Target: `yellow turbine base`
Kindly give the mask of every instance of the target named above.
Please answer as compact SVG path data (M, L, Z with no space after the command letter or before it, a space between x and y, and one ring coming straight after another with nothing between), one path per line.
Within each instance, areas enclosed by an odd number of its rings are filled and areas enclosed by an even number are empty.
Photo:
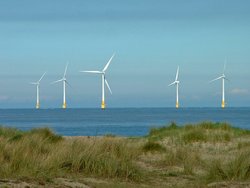
M36 105L36 109L39 109L40 108L40 104L38 102Z
M67 107L66 103L63 103L62 108L64 109L68 108Z
M179 103L177 101L176 106L176 108L179 108Z
M221 107L224 108L225 108L225 101L222 101Z
M101 109L105 109L106 107L105 102L103 100L101 104Z

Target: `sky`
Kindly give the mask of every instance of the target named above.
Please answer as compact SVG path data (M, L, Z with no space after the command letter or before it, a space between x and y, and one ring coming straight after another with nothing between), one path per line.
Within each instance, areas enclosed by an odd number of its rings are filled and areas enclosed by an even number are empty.
M34 108L36 97L36 87L28 83L38 80L46 70L48 72L41 82L41 108L59 108L62 104L62 83L52 85L50 83L61 78L68 61L69 63L67 78L72 87L67 87L67 99L68 107L79 108L100 107L101 97L101 76L80 73L81 70L102 70L112 54L116 54L107 71L106 76L113 92L113 96L106 91L106 99L107 107L175 107L175 88L167 85L174 81L177 67L180 66L180 107L219 107L221 102L221 80L210 84L208 82L222 74L225 59L228 60L225 73L229 81L226 82L226 98L227 106L236 107L250 106L250 0L160 0L156 1L152 0L83 0L11 0L5 1L1 0L0 5L0 108Z

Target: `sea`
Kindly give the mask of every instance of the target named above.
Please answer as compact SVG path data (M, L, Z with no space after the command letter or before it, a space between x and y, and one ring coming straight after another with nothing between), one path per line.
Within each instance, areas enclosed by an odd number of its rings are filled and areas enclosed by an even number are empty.
M0 125L6 127L12 127L23 130L28 130L35 128L47 127L51 129L57 134L65 136L98 136L110 134L120 136L144 136L148 134L151 128L166 126L173 122L181 126L191 123L197 123L205 121L220 122L227 122L233 126L250 130L250 108L227 108L223 109L219 108L181 108L177 109L173 108L111 108L103 110L91 108L87 109L38 109L40 110L32 109L0 109Z

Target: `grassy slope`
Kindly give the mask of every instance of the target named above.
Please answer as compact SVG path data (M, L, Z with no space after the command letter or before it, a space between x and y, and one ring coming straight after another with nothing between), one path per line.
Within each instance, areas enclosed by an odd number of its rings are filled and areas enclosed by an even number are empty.
M48 128L40 129L36 129L26 132L10 128L0 127L0 185L5 185L20 184L20 182L25 182L35 186L57 186L62 187L82 185L98 187L195 187L242 185L245 186L250 179L250 131L233 128L229 125L225 123L218 123L204 122L196 125L188 125L180 127L173 123L171 125L160 128L152 129L147 137L139 138L121 138L112 136L96 137L63 137L53 134Z

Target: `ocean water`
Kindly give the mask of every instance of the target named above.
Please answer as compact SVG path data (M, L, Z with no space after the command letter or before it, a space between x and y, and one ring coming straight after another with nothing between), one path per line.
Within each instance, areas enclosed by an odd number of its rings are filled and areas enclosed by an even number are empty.
M2 126L13 127L23 130L27 130L40 127L48 127L58 134L68 136L95 136L99 135L112 134L124 136L140 136L148 134L150 129L153 127L160 127L175 122L179 125L184 125L188 123L197 123L202 121L227 122L236 127L250 129L250 108L228 108L224 109L218 108L182 108L178 109L172 108L113 108L105 110L95 109L42 109L38 110L32 109L0 109L0 123Z

